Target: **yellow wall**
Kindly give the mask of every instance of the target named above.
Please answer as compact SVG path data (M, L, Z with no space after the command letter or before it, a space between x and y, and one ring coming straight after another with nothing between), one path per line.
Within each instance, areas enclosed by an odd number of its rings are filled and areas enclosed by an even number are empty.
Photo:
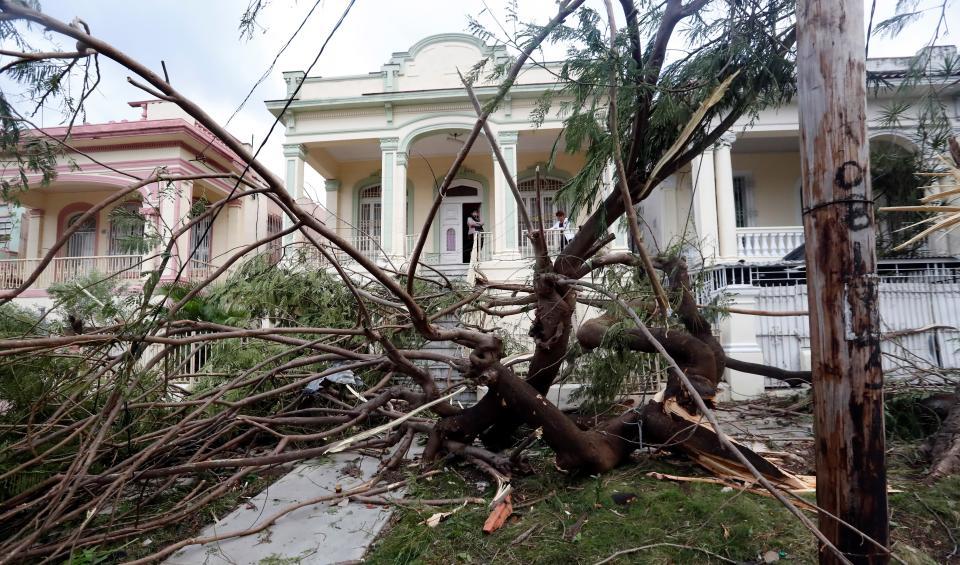
M742 173L750 175L752 179L753 203L756 212L754 226L758 227L779 226L794 226L800 224L800 163L799 154L795 152L785 153L741 153L733 152L731 156L735 175Z
M216 265L226 259L225 255L266 235L266 217L268 213L279 213L277 206L264 197L253 198L248 196L242 199L240 210L232 215L229 207L225 207L214 222L213 230L212 253ZM54 187L35 191L30 194L29 207L44 210L40 231L41 235L39 250L41 255L46 253L56 242L68 217L97 204L115 194L115 190L59 191ZM100 256L109 255L109 244L111 213L115 207L140 198L137 194L99 212L97 218L96 255ZM195 184L192 197L205 196L215 202L218 194ZM186 217L189 212L191 195L184 193L180 211L181 217ZM78 203L91 205L71 212L60 218L62 210ZM238 220L237 225L231 225L232 218Z
M412 225L411 235L420 232L435 196L435 183L441 182L452 161L452 157L423 157L416 155L416 145L413 144L408 158L407 173L408 184L413 184ZM358 185L380 171L381 161L344 162L339 164L338 214L342 220L338 223L340 230L347 230L356 220L355 199ZM475 152L468 156L464 162L465 178L472 179L478 176L486 191L486 207L482 214L490 230L495 230L496 206L494 195L494 162L491 154ZM522 152L522 141L517 157L518 174L523 178L536 164L545 162L550 155L542 152ZM582 168L583 156L560 153L555 157L555 168L569 175L574 175ZM433 251L432 226L426 251Z
M69 205L80 202L93 206L110 196L113 191L90 191L86 192L47 192L35 200L45 212L43 219L40 251L45 254L56 242L58 234L62 230L59 226L59 217L62 210ZM97 222L96 255L107 255L109 250L110 214L114 206L98 212ZM64 217L63 223L69 218ZM66 216L73 216L72 212Z

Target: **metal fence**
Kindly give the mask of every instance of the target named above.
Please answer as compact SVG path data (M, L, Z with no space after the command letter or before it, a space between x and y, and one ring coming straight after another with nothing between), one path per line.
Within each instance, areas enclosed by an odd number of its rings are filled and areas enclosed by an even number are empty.
M883 366L887 376L900 377L909 375L914 368L960 369L960 281L956 277L929 273L900 273L895 276L883 276L878 287L882 338ZM803 358L810 353L809 316L767 317L762 315L758 320L758 342L767 364L790 370L804 370ZM805 284L763 286L759 292L757 308L761 310L782 311L806 311L808 307L808 292ZM780 381L768 380L767 386L780 386Z

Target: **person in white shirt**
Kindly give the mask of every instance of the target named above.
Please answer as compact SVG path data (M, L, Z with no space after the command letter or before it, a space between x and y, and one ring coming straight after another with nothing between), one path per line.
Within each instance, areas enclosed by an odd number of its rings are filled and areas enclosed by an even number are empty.
M481 218L479 208L473 210L471 214L467 219L467 232L466 245L467 247L464 254L466 258L466 263L470 263L472 258L471 257L474 245L474 241L476 234L483 231L484 227L484 223Z
M560 249L562 250L568 242L568 237L572 239L573 233L569 221L566 216L565 212L562 210L558 210L555 215L556 216L556 220L551 229L558 230L560 233Z

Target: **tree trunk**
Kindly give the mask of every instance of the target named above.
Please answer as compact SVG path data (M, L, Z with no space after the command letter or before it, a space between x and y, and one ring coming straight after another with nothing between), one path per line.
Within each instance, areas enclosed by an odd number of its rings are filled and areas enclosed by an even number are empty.
M957 394L953 395L954 401L946 417L938 430L931 439L931 465L927 480L932 482L955 473L960 469L960 400L960 387L958 387Z

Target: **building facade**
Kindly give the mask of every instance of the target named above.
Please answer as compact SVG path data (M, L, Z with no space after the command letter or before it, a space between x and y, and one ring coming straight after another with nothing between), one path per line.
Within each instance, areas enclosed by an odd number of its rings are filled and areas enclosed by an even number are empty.
M302 72L284 72L288 96L299 90L283 117L286 128L284 150L286 183L296 198L304 199L303 178L307 166L325 178L326 202L319 215L364 252L377 259L403 262L423 229L428 231L424 260L437 269L455 275L476 267L490 280L522 279L530 275L530 250L517 217L517 203L506 182L507 174L517 180L523 203L535 222L542 211L548 229L560 204L555 193L583 165L583 155L563 152L562 114L538 112L537 100L546 91L557 90L559 64L531 64L521 73L506 99L491 115L488 123L507 160L506 171L497 164L486 138L478 139L431 225L423 225L439 185L477 117L457 75L484 58L496 64L507 54L467 34L442 34L424 38L405 51L394 53L378 71L350 76L308 77ZM718 144L659 186L641 205L648 245L658 251L685 241L708 282L705 297L722 294L743 310L767 304L764 288L803 284L803 262L783 260L803 243L798 117L795 103L738 122ZM767 344L763 323L755 316L731 315L720 324L721 339L731 356L801 370L809 356L809 339L784 354L782 335ZM889 88L872 90L867 104L872 140L911 149L910 118L895 128L879 128L880 117L893 100L911 102L912 92ZM932 236L922 249L928 259L883 268L958 275L959 232ZM894 86L916 59L869 59L867 69ZM734 398L760 395L771 383L752 375L728 373L729 392ZM953 125L960 122L960 88L943 91ZM482 233L471 239L467 219L475 209L481 210ZM929 60L956 56L953 46L927 50ZM611 228L617 238L610 247L629 247L621 224ZM480 97L494 93L497 84L481 81L474 87ZM547 236L554 252L561 244L562 232L558 229ZM534 180L539 167L543 200L537 201ZM265 103L278 116L286 100ZM803 326L806 316L797 316L794 325ZM945 342L951 335L932 336Z
M169 175L239 174L245 168L239 158L175 105L159 101L130 102L141 114L136 120L74 126L65 140L69 148L57 164L57 176L45 186L38 175L29 176L29 189L16 195L16 202L6 203L0 223L6 246L0 262L0 290L19 288L69 227L73 226L86 211L120 191L162 169ZM37 280L16 299L20 302L45 307L51 305L46 291L52 284L63 283L95 273L114 275L132 290L139 288L146 273L160 268L160 244L207 206L215 204L228 196L236 184L227 178L209 178L187 181L149 183L97 213L72 234ZM229 202L213 220L200 221L173 242L170 255L160 281L204 279L216 269L224 255L281 228L279 209L265 198L247 197ZM62 139L67 133L64 127L44 129L45 136Z

